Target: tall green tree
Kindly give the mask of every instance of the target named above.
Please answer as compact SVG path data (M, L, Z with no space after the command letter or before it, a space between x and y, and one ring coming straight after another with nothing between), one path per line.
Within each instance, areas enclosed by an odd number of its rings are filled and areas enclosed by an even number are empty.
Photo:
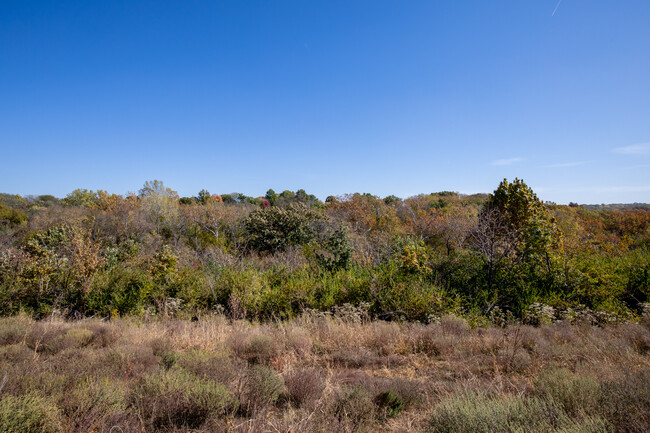
M527 257L534 254L546 255L553 246L557 245L559 238L559 231L554 219L550 214L547 208L528 185L527 186L523 180L516 178L512 183L505 179L501 182L496 190L489 197L483 213L496 210L504 224L504 229L515 233L518 241L517 252Z

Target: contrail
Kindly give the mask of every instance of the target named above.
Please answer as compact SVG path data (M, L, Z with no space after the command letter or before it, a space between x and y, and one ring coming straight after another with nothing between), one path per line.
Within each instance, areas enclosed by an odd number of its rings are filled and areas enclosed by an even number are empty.
M562 0L559 0L559 1L554 10L552 14L552 18L554 16L557 11L559 7L562 2Z

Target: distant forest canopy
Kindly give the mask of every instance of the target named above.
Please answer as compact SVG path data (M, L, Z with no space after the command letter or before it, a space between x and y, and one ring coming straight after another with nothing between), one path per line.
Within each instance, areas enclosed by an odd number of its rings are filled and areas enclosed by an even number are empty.
M523 180L503 180L491 194L465 195L447 191L404 198L356 194L327 197L324 202L303 190L276 192L272 190L257 198L237 193L215 195L203 189L194 197L181 197L161 181L147 181L137 194L121 195L77 188L62 199L47 195L34 197L0 194L0 315L24 312L39 317L55 312L73 317L158 314L190 317L220 311L235 317L258 319L287 318L309 310L332 311L342 308L363 309L369 317L391 320L431 321L445 314L464 315L477 323L587 318L593 322L631 319L647 307L650 293L650 207L646 205L558 205L542 202Z

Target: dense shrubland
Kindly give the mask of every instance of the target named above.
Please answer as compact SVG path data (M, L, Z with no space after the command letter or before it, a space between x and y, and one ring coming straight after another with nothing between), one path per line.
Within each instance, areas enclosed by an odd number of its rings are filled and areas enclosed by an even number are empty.
M650 294L650 209L591 209L542 203L521 179L510 182L504 180L492 194L467 196L447 191L403 199L359 194L328 198L324 203L304 191L276 193L270 189L264 197L252 198L237 193L214 195L203 189L196 197L181 197L158 181L147 182L138 193L125 196L79 189L60 200L52 196L24 197L6 194L0 196L0 314L9 315L23 312L38 318L55 313L68 317L147 315L194 317L217 311L232 318L267 319L290 318L309 310L362 309L371 318L433 322L448 313L466 317L473 325L523 320L532 323L585 319L599 323L638 318Z

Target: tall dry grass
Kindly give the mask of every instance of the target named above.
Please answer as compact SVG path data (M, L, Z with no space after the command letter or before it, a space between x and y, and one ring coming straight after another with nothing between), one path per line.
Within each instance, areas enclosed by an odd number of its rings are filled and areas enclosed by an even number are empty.
M560 322L541 327L521 325L472 329L463 319L449 316L432 325L361 320L357 317L334 317L308 312L297 319L266 324L230 320L220 315L200 317L198 321L121 319L105 322L91 319L71 322L53 318L39 322L20 316L0 319L0 431L19 431L33 425L54 432L163 432L200 431L246 432L466 431L469 426L478 431L488 431L495 425L507 426L498 431L579 431L580 426L595 431L650 431L650 327L633 323L604 327ZM541 412L549 416L535 422Z

